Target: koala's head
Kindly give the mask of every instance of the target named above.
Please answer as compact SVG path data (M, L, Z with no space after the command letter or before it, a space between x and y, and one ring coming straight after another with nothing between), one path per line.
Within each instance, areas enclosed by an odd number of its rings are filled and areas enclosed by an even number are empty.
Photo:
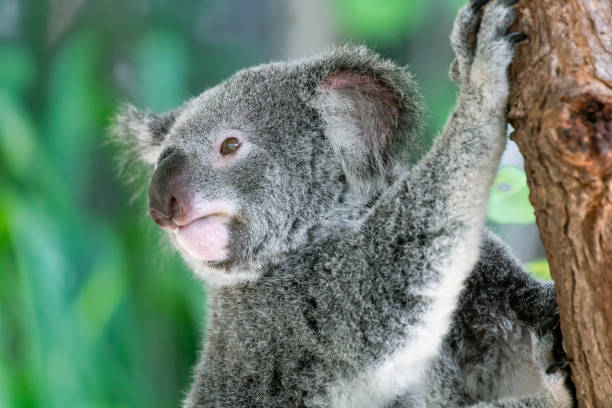
M410 75L403 69L362 47L346 46L314 58L296 62L267 64L240 71L224 82L169 112L153 114L127 107L117 116L114 131L120 142L153 170L148 191L150 213L154 221L167 232L187 263L211 284L224 284L257 278L257 266L278 260L287 252L352 228L385 187L405 168L411 152L419 151L415 138L419 129L420 99Z

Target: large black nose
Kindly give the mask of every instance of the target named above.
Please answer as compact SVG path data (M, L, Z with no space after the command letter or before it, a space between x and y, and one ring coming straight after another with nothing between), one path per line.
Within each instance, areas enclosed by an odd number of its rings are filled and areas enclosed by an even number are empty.
M186 185L185 181L187 177L186 164L187 163L185 154L178 150L172 150L164 153L154 172L150 183L148 192L149 210L152 217L156 223L163 227L167 227L173 224L172 219L177 216L181 210L181 201L185 201Z

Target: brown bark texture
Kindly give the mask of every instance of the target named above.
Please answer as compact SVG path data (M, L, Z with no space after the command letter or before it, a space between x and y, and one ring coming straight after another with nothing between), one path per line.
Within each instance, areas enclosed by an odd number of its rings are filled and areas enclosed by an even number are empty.
M512 136L525 158L525 167L539 229L556 285L565 350L571 362L572 380L576 387L580 407L612 408L612 0L524 0L518 4L519 20L514 29L528 34L530 41L517 46L517 54L511 69L512 79L509 118L515 130Z

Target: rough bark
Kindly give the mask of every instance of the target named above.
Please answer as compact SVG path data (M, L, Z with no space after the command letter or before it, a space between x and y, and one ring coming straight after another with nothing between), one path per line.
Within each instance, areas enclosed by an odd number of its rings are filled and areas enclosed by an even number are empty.
M572 379L576 387L580 407L612 408L612 0L539 0L519 2L520 19L515 28L529 35L530 41L519 46L512 68L512 90L509 119L516 130L512 136L525 156L525 166L538 225L556 285L565 350L571 362Z

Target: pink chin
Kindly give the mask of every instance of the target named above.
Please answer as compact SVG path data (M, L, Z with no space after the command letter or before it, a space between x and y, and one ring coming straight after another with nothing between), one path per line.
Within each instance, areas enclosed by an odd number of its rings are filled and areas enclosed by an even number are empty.
M196 220L184 226L181 226L177 231L177 238L178 242L191 256L208 261L217 261L224 260L227 255L227 246L229 242L229 233L227 225L227 217L211 215Z

